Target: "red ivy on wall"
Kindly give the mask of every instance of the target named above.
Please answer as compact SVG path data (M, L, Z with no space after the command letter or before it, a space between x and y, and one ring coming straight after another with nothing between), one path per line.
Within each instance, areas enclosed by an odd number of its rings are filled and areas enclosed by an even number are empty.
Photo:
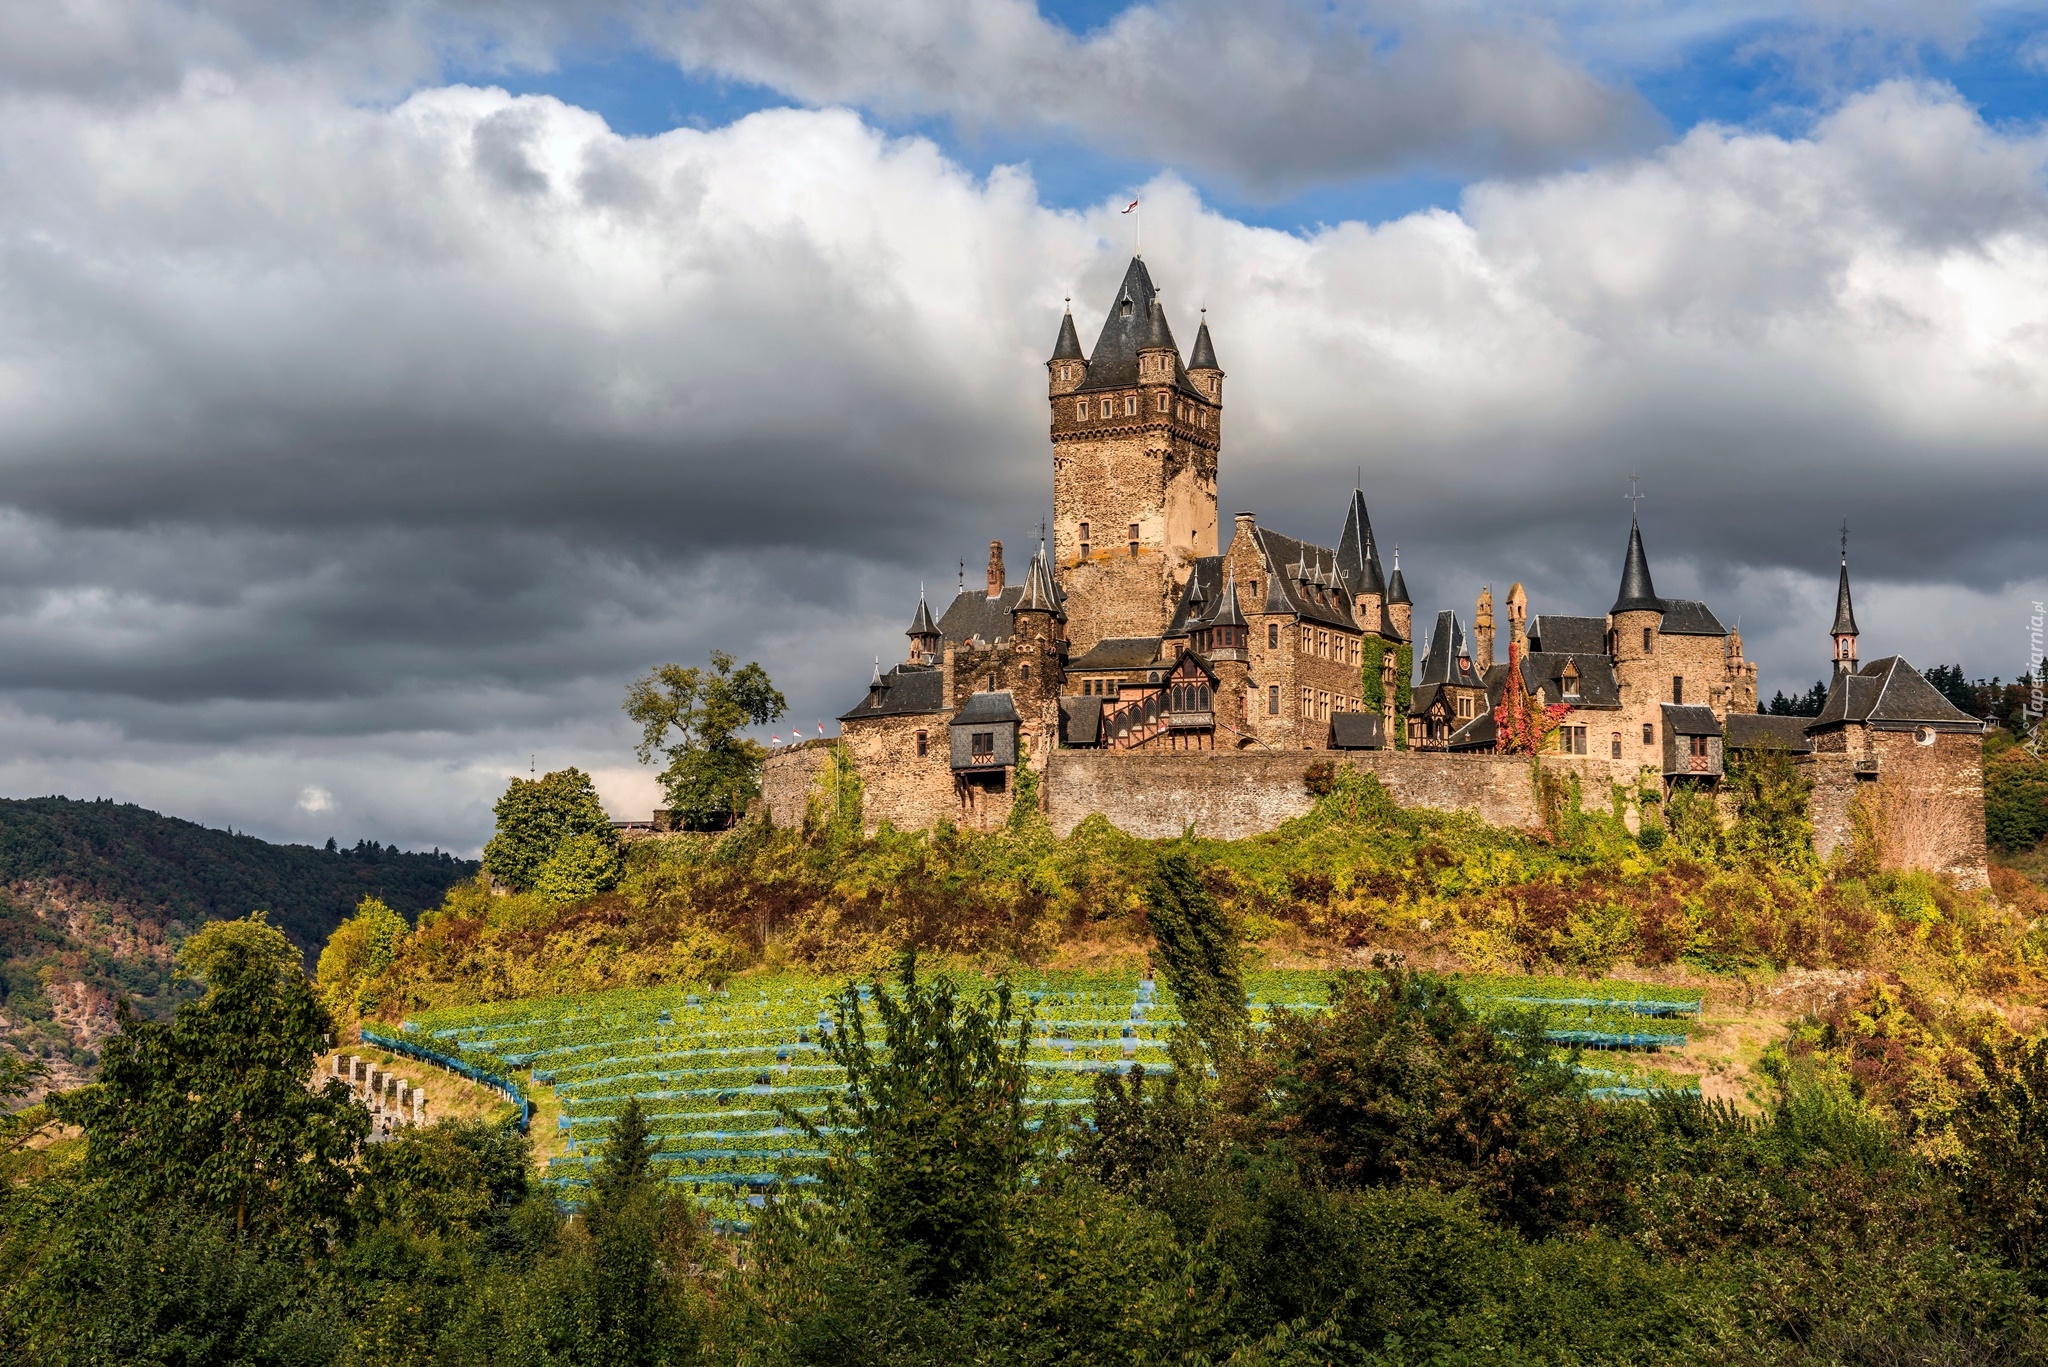
M1501 701L1494 712L1497 730L1497 748L1504 753L1533 754L1541 751L1562 720L1573 709L1565 704L1539 705L1535 697L1525 689L1520 669L1520 649L1512 640L1509 647L1508 670L1502 688Z

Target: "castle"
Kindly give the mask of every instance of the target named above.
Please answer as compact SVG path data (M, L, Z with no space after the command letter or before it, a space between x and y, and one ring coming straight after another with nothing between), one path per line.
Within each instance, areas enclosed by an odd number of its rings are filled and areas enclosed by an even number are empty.
M1850 804L1860 786L1887 779L1908 862L1982 881L1981 728L1896 656L1858 667L1845 542L1833 635L1834 686L1818 719L1759 715L1756 666L1706 602L1658 596L1638 520L1632 516L1617 595L1604 615L1531 614L1521 584L1507 591L1503 633L1490 589L1480 590L1470 633L1454 611L1440 611L1421 643L1397 551L1387 569L1362 491L1352 491L1334 547L1280 534L1237 512L1228 544L1218 543L1224 376L1205 318L1184 361L1145 263L1133 258L1092 349L1084 354L1069 310L1046 365L1053 475L1053 524L1016 585L1009 582L1001 542L991 543L985 588L964 585L936 619L920 593L903 662L875 670L865 696L840 717L843 750L862 776L869 823L993 825L1008 817L1020 764L1040 774L1039 800L1062 828L1094 810L1136 834L1177 833L1176 820L1224 836L1266 828L1301 808L1302 751L1374 770L1399 799L1530 825L1531 762L1580 772L1588 790L1720 783L1728 752L1767 744L1790 750L1813 774L1816 841L1823 858L1850 837ZM763 784L774 819L795 820L822 757L814 748L775 755Z

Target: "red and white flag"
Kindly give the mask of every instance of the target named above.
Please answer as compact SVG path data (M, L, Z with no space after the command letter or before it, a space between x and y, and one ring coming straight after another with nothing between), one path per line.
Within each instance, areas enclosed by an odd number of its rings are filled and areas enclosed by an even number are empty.
M1129 214L1138 208L1140 201L1134 198L1128 206L1120 212L1124 214Z

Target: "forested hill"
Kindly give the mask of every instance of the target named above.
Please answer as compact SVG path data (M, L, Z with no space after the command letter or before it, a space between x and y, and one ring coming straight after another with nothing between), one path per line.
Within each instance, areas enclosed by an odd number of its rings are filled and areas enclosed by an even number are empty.
M146 1013L167 1007L176 995L170 976L176 942L204 921L262 911L311 957L365 894L375 895L408 915L438 903L447 887L476 873L476 864L443 854L407 853L369 841L338 849L276 844L163 815L131 804L54 797L0 801L0 1038L83 1068L94 1046L113 1024L113 1001L124 994Z

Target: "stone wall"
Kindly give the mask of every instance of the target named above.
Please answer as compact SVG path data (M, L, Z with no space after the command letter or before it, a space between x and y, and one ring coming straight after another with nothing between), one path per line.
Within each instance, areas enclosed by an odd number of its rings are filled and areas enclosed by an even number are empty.
M830 742L813 740L800 745L771 753L763 765L762 796L771 824L780 827L797 827L803 823L809 798L830 766Z
M1191 824L1200 835L1234 839L1269 831L1288 819L1305 813L1313 801L1303 782L1306 767L1320 758L1376 774L1400 805L1446 811L1470 811L1492 824L1527 829L1541 825L1532 761L1528 757L1384 751L1341 753L1243 751L1117 752L1062 749L1051 757L1044 783L1047 814L1055 831L1064 836L1091 813L1100 812L1121 830L1145 838L1171 838ZM1580 774L1586 805L1605 805L1611 781L1633 782L1635 768L1589 759L1550 757L1542 761L1548 770Z
M1817 855L1824 861L1853 846L1856 803L1863 803L1871 820L1883 868L1916 868L1953 875L1964 887L1983 887L1988 881L1988 860L1984 837L1981 734L1940 732L1923 741L1911 731L1881 731L1855 725L1816 737L1813 796L1810 804ZM1857 774L1858 761L1871 768Z

